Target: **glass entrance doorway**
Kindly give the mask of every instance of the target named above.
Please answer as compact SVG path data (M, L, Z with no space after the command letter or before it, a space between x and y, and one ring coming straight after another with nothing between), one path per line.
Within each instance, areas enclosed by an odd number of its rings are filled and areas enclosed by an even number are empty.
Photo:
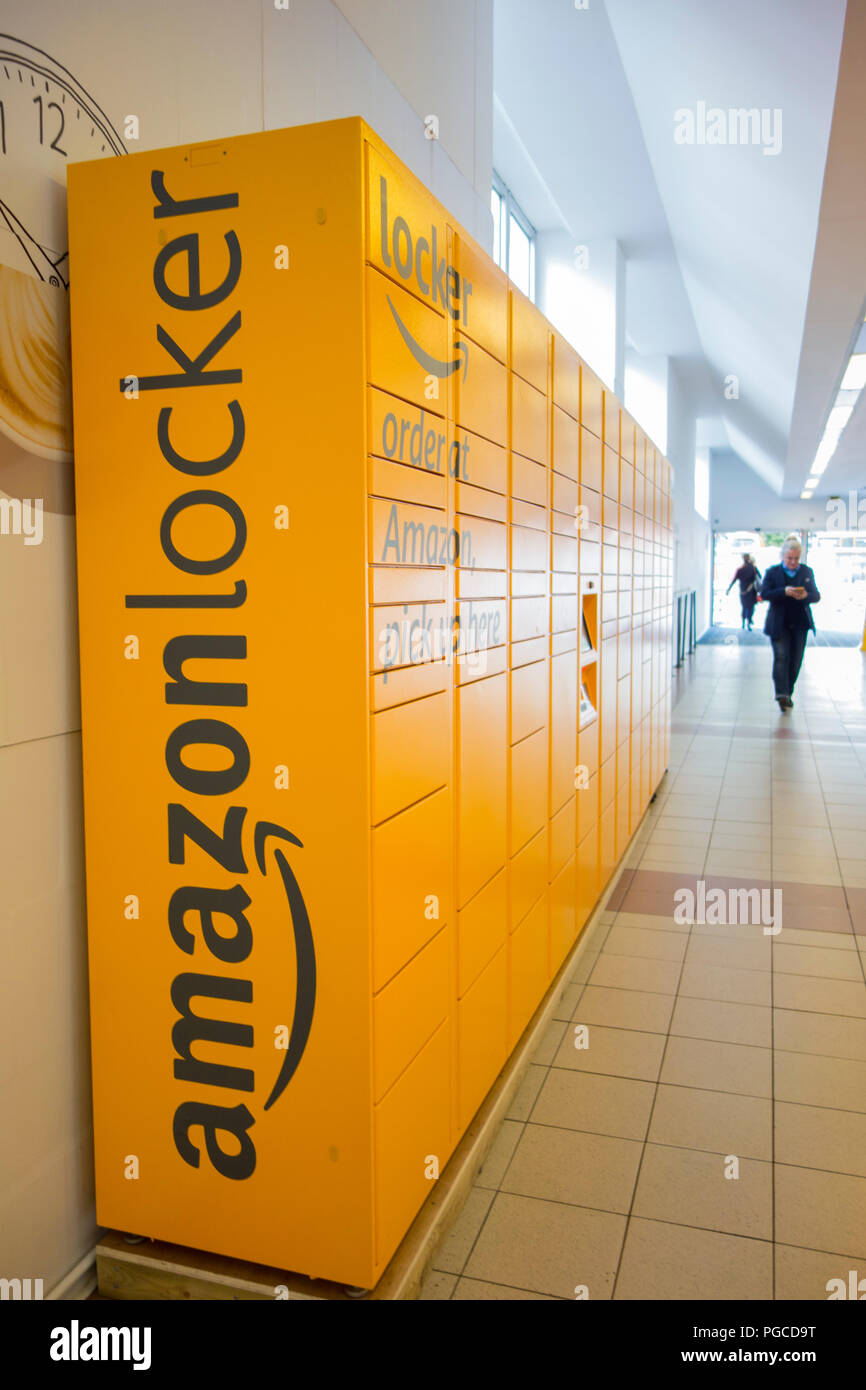
M816 626L826 631L855 634L858 638L862 637L866 612L866 531L851 531L829 530L809 532L807 562L813 570L823 600L815 612Z
M713 606L712 621L715 626L741 628L741 610L738 583L725 595L736 571L743 563L743 554L749 554L761 575L779 559L779 545L784 536L773 533L764 534L753 531L722 532L714 534ZM760 603L755 609L754 622L756 627L763 626L763 615Z
M818 631L856 639L859 646L866 617L866 530L852 531L826 530L799 533L804 547L803 559L813 570L822 599L814 614ZM725 592L742 560L743 553L749 553L761 574L780 560L780 548L787 532L744 531L714 533L713 596L712 621L715 627L740 629L741 615L738 585L734 585L729 595ZM754 617L755 630L763 627L762 604L758 604Z

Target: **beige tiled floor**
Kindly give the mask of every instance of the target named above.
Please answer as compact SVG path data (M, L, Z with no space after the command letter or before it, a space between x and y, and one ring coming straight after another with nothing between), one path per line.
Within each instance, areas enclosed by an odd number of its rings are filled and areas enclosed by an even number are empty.
M846 649L808 650L794 714L781 716L771 698L768 655L761 648L701 648L676 692L670 769L627 853L620 885L586 928L551 1022L472 1189L422 1288L423 1299L753 1300L827 1299L826 1283L866 1263L866 722L851 689L863 687L864 657ZM679 874L684 887L705 875L732 887L781 889L782 931L766 933L761 922L683 924L673 921L672 888Z

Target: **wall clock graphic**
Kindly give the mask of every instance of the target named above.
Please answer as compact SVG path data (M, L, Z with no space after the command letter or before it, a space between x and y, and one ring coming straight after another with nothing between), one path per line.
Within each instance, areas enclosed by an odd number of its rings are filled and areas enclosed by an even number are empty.
M0 431L13 445L44 458L71 460L71 425L67 288L69 283L66 212L66 168L69 162L126 153L121 137L95 100L66 68L38 47L0 33Z

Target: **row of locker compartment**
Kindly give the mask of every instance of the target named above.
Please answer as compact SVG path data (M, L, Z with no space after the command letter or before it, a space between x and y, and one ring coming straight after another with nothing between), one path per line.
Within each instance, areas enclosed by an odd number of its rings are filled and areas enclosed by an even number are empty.
M429 566L371 566L368 570L368 599L372 609L393 605L466 603L488 601L503 603L510 600L517 612L536 615L538 623L527 636L546 630L559 631L571 621L577 623L578 598L599 597L604 621L636 615L642 625L650 613L661 615L672 605L673 587L669 575L651 574L637 575L625 569L612 573L588 571L502 569L492 570L458 570L452 586L448 570ZM515 626L522 631L527 625L521 620ZM501 640L508 640L503 627Z
M598 569L587 570L578 582L578 571L554 570L472 570L457 567L454 583L454 596L459 599L563 597L599 593L603 589ZM369 601L372 605L420 602L444 602L449 598L451 585L448 569L429 566L378 566L368 568ZM635 577L634 582L624 574L622 589L652 595L655 580L652 575ZM605 580L604 589L615 592L621 587L615 576L611 584Z
M603 810L582 836L573 853L549 882L536 884L536 896L527 903L525 886L514 924L507 908L521 874L516 861L496 875L460 917L456 942L448 922L427 939L407 965L374 995L373 1026L377 1141L389 1113L417 1109L416 1124L433 1096L441 1101L439 1142L432 1144L429 1112L421 1125L426 1138L415 1152L448 1156L501 1069L608 882L659 777L662 761L643 756L631 799L624 793ZM394 1152L380 1145L386 1172L404 1186L407 1172L416 1173L415 1193L423 1193L417 1163L405 1162L399 1175L394 1170ZM460 988L461 933L471 940L475 971ZM405 1122L393 1136L400 1159L407 1159L407 1141L420 1138ZM439 1037L445 1029L449 1045L436 1049L436 1065L430 1066L430 1040ZM456 1075L456 1095L452 1098L447 1080ZM456 1052L456 1069L448 1052L452 1045Z
M576 650L580 639L580 601L577 593L503 598L461 598L452 603L443 598L420 598L371 606L369 626L369 670L374 674L432 662L452 659L456 654L473 653L481 662L482 654L509 647L512 665L525 665L535 657L536 646L515 652L527 641L534 644L549 637L554 654ZM650 603L651 591L633 593L629 588L601 592L601 640L617 638L623 663L631 664L633 648L637 648L636 662L648 658L655 638L663 646L666 624L663 616L654 617ZM583 650L581 661L591 660L592 652Z
M581 852L572 845L571 853L554 878L533 883L531 902L521 898L521 915L517 919L508 889L521 867L502 868L468 908L459 915L456 933L449 921L438 928L401 970L375 993L373 999L374 1101L378 1103L454 1006L458 1014L467 999L470 1007L477 985L504 947L515 946L518 960L522 955L520 944L528 934L544 945L540 954L547 955L547 908L551 899L563 911L576 911L582 905L591 912L599 890L600 860L596 851L601 839L596 824L585 835ZM523 977L511 982L512 991L522 1003L514 1009L507 1043L511 1050L574 938L559 930L556 934L557 946L536 976L541 987L526 989ZM574 877L579 864L582 882Z
M545 816L530 838L509 856L506 852L504 786L500 813L490 843L493 850L473 887L461 905L454 879L460 880L460 862L470 830L462 817L455 832L453 799L449 788L441 788L372 832L373 898L373 990L377 994L393 981L438 932L441 921L458 921L459 946L455 985L457 997L465 995L508 930L513 930L575 852L575 791L549 824Z
M589 568L582 571L561 569L545 570L502 569L494 570L457 569L454 582L454 598L463 600L502 599L564 598L597 594L607 596L608 618L619 615L617 594L630 596L632 612L643 614L652 609L664 610L672 600L672 584L668 573L656 572L637 573L624 567L612 572ZM451 586L447 568L428 566L378 566L368 568L368 595L371 606L449 601Z
M572 598L597 594L608 606L607 617L617 616L621 610L642 615L657 609L660 615L671 607L674 587L669 573L634 574L627 566L613 572L581 571L555 568L550 571L512 568L508 570L458 570L453 583L453 597L458 600ZM450 601L452 585L447 571L431 567L393 566L371 566L368 571L369 601L373 607L383 604ZM617 594L624 596L624 605L618 606Z
M622 549L630 556L672 559L672 533L661 526L645 534L637 529L640 519L633 512L567 480L569 488L560 492L556 484L554 503L550 510L516 496L508 497L466 484L454 486L454 525L470 526L474 523L493 523L492 534L506 525L537 533L577 538L583 546L604 544L613 550ZM368 506L373 562L394 563L401 550L396 541L404 525L432 527L447 525L445 489L432 488L422 474L416 481L411 470L379 460L371 460ZM435 557L443 550L431 542L428 563L461 563L459 547L449 557L447 547L438 562ZM598 551L591 548L586 551L588 558L583 568L599 569ZM634 560L635 566L649 567L649 559ZM423 563L423 546L417 563Z
M550 528L547 513L537 509L539 516L526 513L526 504L512 503L512 519L485 517L458 508L450 525L446 510L375 495L368 500L368 557L370 564L489 570L513 569L542 572L550 568L570 573L634 572L636 555L641 573L647 573L648 549L634 546L631 532L625 528L600 530L590 522L581 529L583 517L575 512L550 512ZM652 571L669 572L671 547L660 544L652 554Z
M381 750L399 744L399 731L417 723L419 731L428 720L435 742L429 749L444 749L448 738L448 702L455 687L457 702L469 698L463 693L471 684L490 691L485 682L513 678L546 666L545 652L535 647L523 665L506 666L506 652L476 652L455 661L456 673L452 680L452 662L431 662L396 670L387 670L371 679L371 715ZM552 668L567 671L572 687L580 680L581 688L575 711L575 700L553 704L553 712L564 728L587 728L596 714L601 713L606 749L611 739L619 743L621 735L612 733L617 720L622 727L631 708L636 720L662 697L671 668L670 646L661 646L656 660L650 647L634 654L616 638L605 638L607 651L601 668L592 656L578 656L574 648L549 656ZM397 784L386 757L374 767L375 808L392 805ZM516 701L512 706L512 728L519 726ZM416 785L411 778L404 778L409 791ZM441 697L439 705L422 702ZM394 720L384 719L388 714L399 714ZM625 700L626 681L631 692Z
M671 619L669 610L601 621L599 650L583 645L570 608L563 616L568 626L549 632L546 627L549 599L456 603L458 626L448 603L424 602L371 608L370 637L370 694L372 711L382 711L446 691L450 688L550 661L562 661L576 673L598 663L603 684L642 670L644 686L651 679L659 689L670 676ZM541 622L541 635L518 638L515 634ZM544 604L543 610L523 610L523 603ZM510 637L503 634L510 608L512 628Z
M662 669L652 662L645 662L640 666L629 667L620 661L615 669L610 669L601 684L600 707L600 755L603 762L612 756L614 751L642 720L649 710L656 708L663 699L670 680L670 663L666 661Z
M491 535L507 525L543 535L550 534L578 539L583 546L604 544L613 550L622 549L630 555L670 559L672 553L671 532L659 528L656 539L636 532L637 517L626 508L610 504L596 493L569 483L569 491L558 497L550 510L515 497L511 499L467 484L456 484L454 499L455 526L467 527L492 523ZM459 544L449 537L450 549L443 543L448 533L444 489L435 497L422 474L419 487L408 469L379 460L372 460L368 509L371 537L371 562L396 563L405 546L399 540L405 526L411 526L418 563L423 563L427 548L430 552L426 563L462 563ZM598 552L588 548L587 557L596 556L594 565L589 557L582 567L599 569ZM438 527L440 544L433 542ZM426 547L419 539L429 535Z
M416 1050L440 1020L425 1012L421 995L429 992L441 1000L466 997L510 933L516 932L552 883L565 887L564 873L579 863L594 893L584 900L588 909L594 904L600 866L619 858L617 842L607 843L611 826L617 823L630 835L651 797L650 717L630 760L614 760L621 779L615 793L605 789L606 767L519 848L456 914L456 938L445 956L439 953L452 932L439 924L452 922L450 830L451 798L444 788L410 810L396 826L374 833L373 945L375 1018L377 1035L376 1100L381 1098L412 1053L411 1043L392 1041L401 1030L416 1040ZM435 964L437 988L419 985ZM572 885L571 902L582 900L584 885ZM661 737L662 707L655 714L655 733ZM398 885L392 877L398 852L401 868ZM430 921L430 902L436 903L437 916ZM428 1019L427 1033L417 1015Z
M653 706L638 696L631 702L632 683L628 677L618 683L614 707L578 732L574 700L560 699L544 726L514 743L508 742L504 676L463 687L458 694L456 831L459 845L456 888L458 908L464 906L479 888L551 818L575 798L575 789L618 749L640 741L643 721L663 704L660 698ZM452 741L449 698L442 694L373 717L372 824L380 844L400 835L401 817L451 783ZM575 836L562 826L562 844ZM562 671L562 686L569 687L569 672Z
M386 583L389 572L396 579L402 574L407 582L446 583L446 571L456 569L458 592L494 597L506 592L505 574L535 576L511 580L527 595L545 591L549 570L556 576L604 577L604 588L627 587L637 589L663 587L672 581L672 564L668 553L651 554L623 545L606 544L528 529L519 525L508 526L458 514L450 528L444 523L444 513L379 500L371 501L369 553L372 568L370 580ZM576 592L576 582L551 578L552 592Z
M580 485L665 526L670 526L670 493L641 474L627 460L554 408L551 427L552 447L547 446L546 398L539 397L531 413L525 403L512 412L511 441L506 424L491 436L472 427L476 416L450 421L423 404L413 405L371 384L368 388L368 445L371 458L411 470L418 488L428 486L432 497L443 493L447 479L500 494L508 493L546 507L552 486L565 498L569 484ZM510 478L508 466L509 442L511 453Z
M461 477L454 480L456 511L503 522L508 519L507 496L526 505L516 509L511 518L519 517L525 525L541 530L548 529L547 505L571 519L572 530L582 491L578 482L559 473L552 473L533 461L512 455L511 480L501 479L502 488L494 488L488 485L492 480L482 474L483 482ZM371 455L368 461L368 490L371 496L423 505L444 511L448 504L448 483L445 477L404 462ZM589 521L600 526L603 519L603 495L585 484L586 493L583 499ZM608 520L617 525L617 515L611 512Z
M595 650L581 650L574 630L499 647L463 651L457 650L458 638L454 638L454 650L443 658L400 667L396 663L399 638L386 634L382 642L382 659L388 663L382 670L371 673L369 687L371 712L376 714L493 677L563 658L595 688L599 677L593 675L599 656ZM667 617L618 632L618 623L602 624L603 672L602 688L630 673L633 681L641 681L641 693L634 705L644 707L659 696L671 674L669 622ZM410 628L407 641L413 640Z
M444 1165L515 1046L609 880L664 768L660 755L642 757L638 781L638 815L627 795L607 805L583 836L572 855L511 930L503 931L506 875L503 869L481 893L473 907L477 923L482 916L500 929L482 940L492 954L459 997L455 990L455 946L447 923L419 948L416 956L375 996L373 1013L376 1168L378 1193L390 1199L378 1202L377 1236L382 1257L389 1255L429 1190L426 1167L432 1154Z
M577 535L583 542L604 540L609 544L621 544L636 552L669 553L672 539L668 529L648 521L644 527L640 515L586 487L553 473L552 508L536 501L539 492L520 481L526 474L521 468L510 502L505 495L468 483L456 482L454 490L454 510L468 525L471 518L511 524L543 533L549 531L566 536ZM389 553L397 551L392 508L424 512L428 525L442 525L442 518L447 509L447 488L444 480L398 463L371 457L368 471L371 523L375 510L385 515L383 542L387 540Z
M460 484L456 489L454 520L450 522L445 507L417 500L426 489L412 489L415 497L406 496L410 490L402 487L407 469L377 461L377 474L386 468L401 476L379 479L368 500L368 550L371 563L447 565L498 569L505 567L505 550L509 528L522 540L521 558L513 560L520 568L543 569L556 560L549 550L548 535L566 540L561 553L571 555L565 567L577 569L577 541L582 549L580 568L597 572L602 566L600 543L609 550L604 567L616 569L616 555L621 550L628 558L629 570L639 564L641 573L647 569L647 557L670 561L672 550L665 532L654 542L633 533L634 515L618 507L614 524L602 526L594 517L602 514L597 495L575 488L573 496L582 500L569 508L567 499L551 511L514 499L509 506L506 498ZM462 539L467 531L482 538L480 547Z

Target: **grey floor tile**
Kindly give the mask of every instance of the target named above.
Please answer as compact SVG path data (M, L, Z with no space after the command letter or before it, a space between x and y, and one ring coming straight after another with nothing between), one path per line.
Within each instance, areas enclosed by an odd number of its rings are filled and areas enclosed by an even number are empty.
M692 935L686 959L689 964L703 965L739 969L767 970L771 969L772 949L769 937L746 940L739 938L711 937Z
M526 1127L502 1182L502 1190L510 1193L610 1211L626 1213L630 1205L643 1145L634 1141L530 1123Z
M634 989L648 992L676 994L681 968L680 963L601 954L589 978L592 985Z
M640 1172L632 1214L658 1220L769 1240L772 1234L772 1195L771 1164L744 1158L739 1158L739 1178L727 1178L724 1172L733 1170L725 1155L647 1144Z
M823 978L819 979L773 971L773 1003L776 1008L826 1014L836 1014L857 1018L866 1018L866 988L857 982Z
M654 1143L766 1160L772 1159L773 1118L771 1101L766 1098L661 1084L658 1088L648 1138Z
M771 972L733 968L710 965L692 964L687 962L684 967L679 992L681 996L768 1006L771 1002Z
M640 929L614 926L605 942L602 954L678 962L682 961L686 949L687 939L682 933Z
M638 1080L653 1081L658 1078L665 1042L663 1035L594 1025L571 1024L555 1056L555 1066L564 1068L594 1072Z
M587 985L573 1016L573 1023L599 1024L611 1027L624 1027L632 1030L667 1033L674 1006L674 997L669 995L646 993L639 991Z
M836 1110L800 1104L791 1104L777 1099L775 1105L775 1157L777 1162L854 1175L866 1178L866 1114L861 1112Z
M672 1035L707 1039L769 1048L772 1040L772 1021L770 1007L715 1000L680 997L676 1002L670 1029Z
M866 1019L852 1018L776 1008L774 1012L774 1044L777 1049L790 1052L801 1052L866 1061Z
M772 1246L769 1241L757 1240L634 1217L630 1220L615 1292L615 1300L692 1300L706 1302L729 1300L770 1300L773 1295Z
M828 1107L848 1111L866 1111L866 1062L847 1059L781 1051L776 1049L774 1066L775 1070L774 1096L778 1100Z
M861 1260L866 1259L866 1178L786 1165L776 1161L775 1173L776 1240L783 1244L798 1245L811 1249L848 1250Z
M532 1113L533 1123L587 1131L636 1140L645 1139L655 1091L653 1083L553 1067L548 1074Z
M588 1289L590 1300L610 1299L626 1226L623 1215L499 1192L466 1267L466 1277L547 1294L557 1298L574 1299L577 1287Z
M770 1098L772 1092L772 1054L771 1049L692 1038L670 1037L664 1059L660 1078L665 1084L702 1088L707 1090Z
M774 969L786 974L803 975L812 978L822 978L857 981L866 994L866 983L863 979L863 974L854 952L816 947L781 944L775 944L773 956Z

